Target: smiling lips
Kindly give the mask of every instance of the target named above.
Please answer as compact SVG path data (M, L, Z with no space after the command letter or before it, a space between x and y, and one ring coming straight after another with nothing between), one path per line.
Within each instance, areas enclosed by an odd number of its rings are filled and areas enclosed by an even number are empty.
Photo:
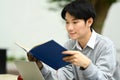
M74 34L75 36L76 32L72 33L69 33L69 35L73 36Z

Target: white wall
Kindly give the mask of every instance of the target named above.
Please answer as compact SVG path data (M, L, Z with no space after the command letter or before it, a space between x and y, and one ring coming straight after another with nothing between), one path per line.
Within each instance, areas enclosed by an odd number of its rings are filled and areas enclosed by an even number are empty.
M113 40L117 49L117 55L119 56L117 56L120 62L120 2L116 2L118 3L114 3L111 7L108 14L106 19L105 22L104 27L102 33L104 35L108 37L112 40Z
M19 56L26 56L24 52L22 52L20 48L19 48L13 43L18 42L21 44L21 43L28 47L29 48L39 43L42 43L50 39L54 39L62 45L66 41L67 37L66 31L64 26L63 21L60 14L61 10L56 12L50 11L48 10L49 4L49 3L45 2L49 0L47 0L0 0L0 48L3 48L7 49L8 53L8 56L12 56L11 55L18 57Z

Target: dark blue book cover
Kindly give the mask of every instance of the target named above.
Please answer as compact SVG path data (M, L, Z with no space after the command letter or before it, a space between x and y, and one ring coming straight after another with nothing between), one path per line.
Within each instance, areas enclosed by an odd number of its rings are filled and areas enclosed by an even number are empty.
M62 55L62 51L66 51L68 49L66 49L62 46L53 40L51 40L43 44L37 46L31 49L29 52L30 53L36 58L40 60L51 67L57 70L58 69L68 64L70 64L62 60L64 56L68 56L63 54Z

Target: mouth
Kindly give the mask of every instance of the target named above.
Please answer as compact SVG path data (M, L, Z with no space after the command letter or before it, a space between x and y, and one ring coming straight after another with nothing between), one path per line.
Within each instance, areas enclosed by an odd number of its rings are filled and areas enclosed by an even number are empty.
M69 33L70 36L72 36L76 34L75 32L73 33Z

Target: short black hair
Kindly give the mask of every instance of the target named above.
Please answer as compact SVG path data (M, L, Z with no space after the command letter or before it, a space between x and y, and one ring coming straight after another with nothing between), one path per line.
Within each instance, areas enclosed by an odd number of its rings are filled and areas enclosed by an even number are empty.
M95 19L96 15L96 13L92 5L89 1L85 0L77 0L73 1L65 6L62 11L61 14L62 18L65 19L66 13L67 12L71 15L75 17L77 19L81 19L85 20L85 21L91 17L93 18L93 21Z

